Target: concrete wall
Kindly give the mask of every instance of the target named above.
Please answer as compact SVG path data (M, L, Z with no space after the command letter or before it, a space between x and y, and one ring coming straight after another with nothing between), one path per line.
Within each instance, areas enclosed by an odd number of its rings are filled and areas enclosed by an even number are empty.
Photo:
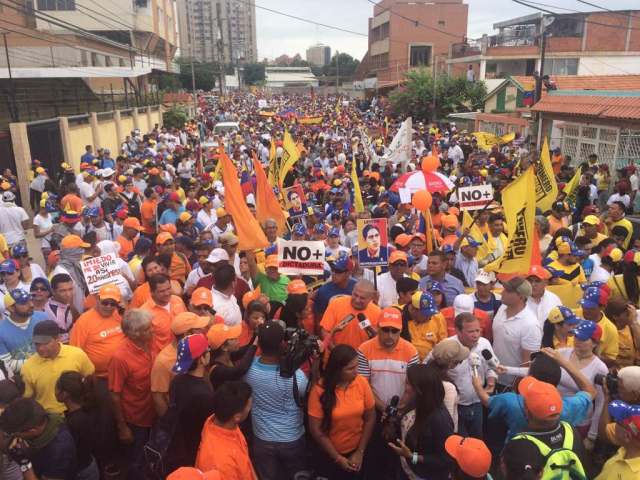
M136 125L143 133L147 133L156 123L162 125L163 106L156 109L149 107L151 111L138 114L136 109L132 110L135 116L121 118L119 111L99 115L90 112L89 117L78 122L65 117L58 118L65 162L70 164L78 173L80 162L80 157L84 153L86 145L93 145L95 149L99 147L105 147L110 149L114 158L119 152L119 146L124 139ZM32 162L31 150L27 132L27 122L10 123L10 132L16 167L16 172L22 203L29 208L29 173Z
M633 74L640 74L640 55L625 56L584 56L579 59L578 66L578 75L610 75Z

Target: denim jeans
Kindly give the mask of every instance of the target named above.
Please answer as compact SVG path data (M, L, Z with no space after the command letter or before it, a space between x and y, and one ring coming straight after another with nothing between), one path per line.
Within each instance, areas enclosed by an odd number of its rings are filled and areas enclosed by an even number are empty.
M458 433L462 436L469 436L480 439L483 439L483 411L481 403L475 403L470 405L458 405Z
M76 480L100 480L100 475L96 461L93 459L91 463L85 468L79 472L76 477Z
M145 469L144 446L148 441L150 432L150 428L137 426L128 423L133 435L133 443L126 446L126 460L129 467L127 474L127 480L139 480L144 478Z
M292 480L297 473L308 470L308 452L304 435L301 438L293 442L275 442L262 440L254 435L252 446L252 456L253 464L258 476L262 480Z

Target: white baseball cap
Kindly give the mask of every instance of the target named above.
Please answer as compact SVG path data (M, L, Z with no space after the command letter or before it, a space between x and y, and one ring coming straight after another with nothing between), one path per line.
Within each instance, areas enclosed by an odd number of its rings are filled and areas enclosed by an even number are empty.
M229 256L227 252L223 249L221 248L217 248L212 250L206 260L209 263L216 263L220 261L229 261Z
M485 284L489 284L495 281L495 276L493 272L487 272L481 269L477 272L476 276L475 281L478 282Z
M453 303L455 317L461 313L473 313L475 306L474 300L471 295L463 294L459 294L455 299Z

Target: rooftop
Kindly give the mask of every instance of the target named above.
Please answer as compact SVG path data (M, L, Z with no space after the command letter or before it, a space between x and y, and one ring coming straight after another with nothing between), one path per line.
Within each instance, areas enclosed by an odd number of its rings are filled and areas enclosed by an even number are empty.
M597 117L601 119L632 120L640 121L640 94L635 97L623 96L575 95L563 95L562 93L552 92L531 108L533 111L582 116Z

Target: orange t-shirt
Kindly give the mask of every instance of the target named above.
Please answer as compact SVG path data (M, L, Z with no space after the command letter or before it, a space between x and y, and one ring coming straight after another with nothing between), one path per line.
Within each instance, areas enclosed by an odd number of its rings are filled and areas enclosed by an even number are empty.
M249 455L246 439L238 427L232 430L225 429L216 425L214 421L214 416L210 416L205 423L201 435L201 440L198 450L195 467L202 471L217 469L224 480L257 480Z
M81 315L74 324L71 330L69 343L74 346L81 348L87 355L95 367L95 375L99 377L106 377L108 373L108 366L114 353L125 338L121 328L121 317L117 311L111 316L107 318L103 317L94 309L90 309Z
M342 454L351 452L358 447L361 437L364 425L363 415L365 411L373 409L375 405L375 401L372 390L368 382L364 377L357 375L346 389L336 388L336 403L332 413L332 419L329 438L335 449ZM308 415L321 420L324 416L320 401L320 397L324 391L321 384L315 384L310 391L308 403Z
M121 234L116 240L121 246L120 250L119 255L123 260L128 261L129 259L129 254L133 251L135 244L137 241L137 237L132 240L127 239Z
M546 217L549 222L550 228L549 233L553 236L558 229L563 228L569 228L569 222L568 217L563 217L560 219L558 219L552 215L550 215Z
M177 357L176 345L172 341L160 351L155 360L151 370L151 393L168 393L170 384L174 376L172 369L175 364Z
M83 206L83 202L81 198L73 193L69 193L62 198L60 205L63 211L70 210L74 211L78 213L82 212Z
M141 217L141 223L144 228L144 233L151 234L155 233L155 229L154 224L156 217L157 202L154 200L144 200L141 205L140 209Z
M351 304L351 296L346 296L335 297L330 302L321 320L320 325L323 329L329 332L337 325L348 315L352 314L355 318L341 331L335 333L332 341L336 344L347 344L356 349L365 341L370 339L365 330L360 327L356 314L363 313L367 319L371 322L372 327L376 329L381 312L380 308L371 301L364 311L355 310Z
M171 263L169 271L169 275L172 280L176 280L182 284L184 284L188 275L191 271L191 267L187 259L183 255L179 255L174 252L173 254Z
M175 338L171 329L171 324L174 317L180 313L187 311L183 301L180 297L172 295L167 308L157 305L152 298L139 308L149 311L152 315L152 325L154 338L154 342L161 349L170 343Z
M145 282L135 289L131 302L129 304L129 308L139 308L151 298L150 286L148 282ZM178 282L174 280L171 280L173 295L182 295L182 288Z

